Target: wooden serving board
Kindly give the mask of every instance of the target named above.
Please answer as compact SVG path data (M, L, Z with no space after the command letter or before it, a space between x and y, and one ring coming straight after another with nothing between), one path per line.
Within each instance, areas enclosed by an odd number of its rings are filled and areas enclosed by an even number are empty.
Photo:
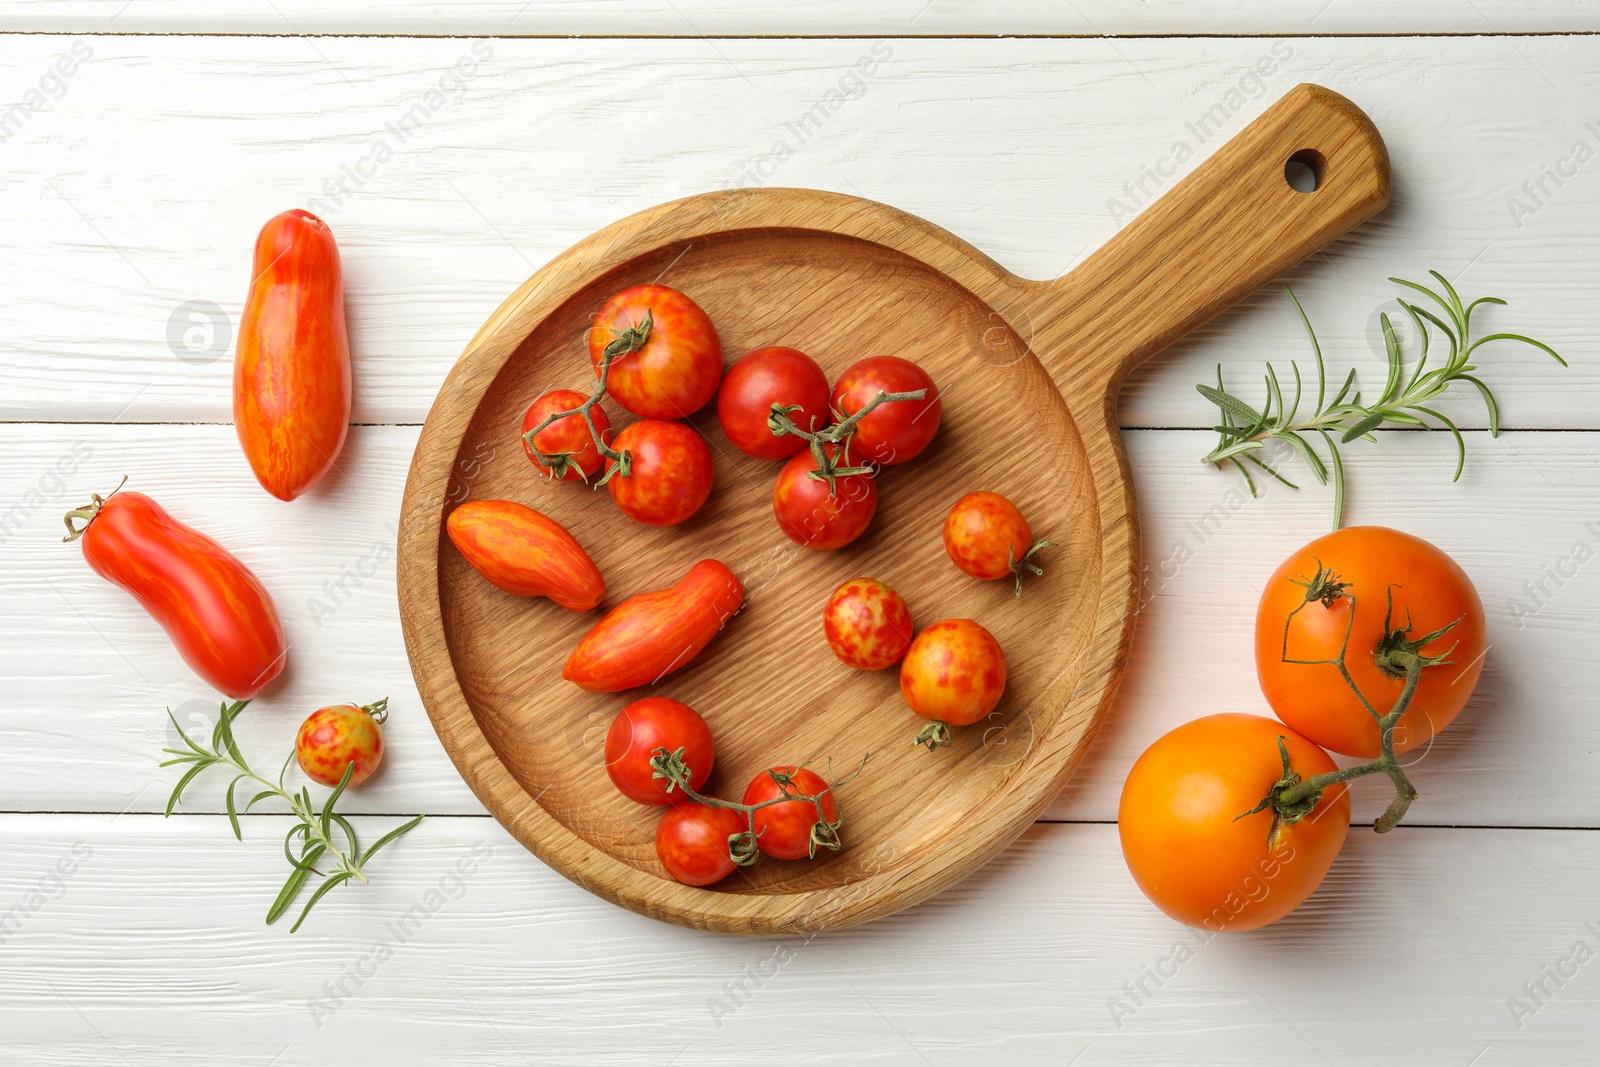
M561 254L510 296L470 343L443 386L421 434L404 496L398 578L405 641L420 692L445 747L476 794L517 838L565 876L616 903L666 921L733 933L768 934L845 927L889 914L942 890L988 861L1036 818L1076 768L1112 698L1134 624L1139 545L1130 479L1113 415L1117 389L1126 371L1371 215L1389 198L1388 155L1370 120L1345 98L1305 84L1283 98L1062 280L1021 280L939 227L881 204L831 193L786 189L727 191L682 199L617 222ZM619 288L656 279L690 294L714 320L730 360L756 347L783 343L809 352L832 378L860 357L890 352L918 361L942 387L945 422L925 455L881 474L879 512L867 536L840 552L812 552L787 541L772 519L770 497L778 466L742 455L723 438L712 405L691 420L713 447L716 485L707 506L680 527L649 529L623 517L604 492L539 479L516 438L521 412L539 392L591 381L585 338L592 314ZM839 788L845 849L809 862L763 861L706 890L670 881L653 854L658 811L632 803L611 787L601 758L605 728L622 705L647 693L672 696L701 711L717 736L717 760L707 791L735 797L767 766L800 762L846 775L867 755L866 771ZM444 517L458 502L481 498L517 499L562 522L588 550L607 580L607 604L673 583L699 558L721 558L743 579L747 605L692 665L648 690L593 695L560 678L566 654L599 617L501 593L473 571L444 536ZM918 627L946 617L974 617L995 633L1008 657L1009 688L990 720L958 731L954 746L931 753L911 743L921 723L901 701L895 670L864 674L838 663L822 638L821 605L838 582L861 574L883 579L907 597ZM942 517L958 496L981 487L1008 495L1055 548L1019 600L1008 582L978 582L955 570L941 546ZM1291 156L1318 173L1316 191L1297 192L1284 177Z

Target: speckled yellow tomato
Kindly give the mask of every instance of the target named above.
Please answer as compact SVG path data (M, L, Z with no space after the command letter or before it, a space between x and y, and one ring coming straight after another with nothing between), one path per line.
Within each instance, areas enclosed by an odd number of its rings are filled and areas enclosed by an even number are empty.
M964 726L981 720L996 707L1004 691L1007 674L1003 652L990 631L971 619L940 620L926 628L914 638L902 661L900 680L902 695L913 711L924 718L955 726Z
M860 670L882 670L900 661L912 640L914 632L909 607L902 596L883 582L869 578L853 578L836 588L824 607L824 629L827 642L836 656L847 665Z
M1181 922L1216 932L1251 930L1288 915L1320 885L1346 839L1351 807L1344 784L1329 786L1311 811L1294 823L1282 822L1273 840L1274 814L1270 808L1252 813L1284 773L1277 740L1281 737L1293 771L1305 778L1335 770L1335 763L1322 749L1281 723L1259 716L1225 712L1201 718L1178 727L1153 743L1134 764L1121 795L1118 823L1125 860L1138 886L1164 913Z
M988 491L976 491L963 496L949 511L943 529L943 539L949 558L965 573L984 580L995 580L1011 576L1033 546L1032 529L1015 504L1000 494Z
M681 523L698 511L710 494L713 481L713 464L709 447L697 431L680 422L649 419L633 423L618 433L612 448L631 454L631 472L628 476L614 475L606 484L615 503L628 516L649 526L668 526Z
M350 765L355 764L348 785L356 785L368 778L378 768L383 752L383 739L380 725L386 715L387 698L368 705L339 704L319 709L306 719L297 733L295 750L297 761L303 772L314 781L327 786L337 785Z

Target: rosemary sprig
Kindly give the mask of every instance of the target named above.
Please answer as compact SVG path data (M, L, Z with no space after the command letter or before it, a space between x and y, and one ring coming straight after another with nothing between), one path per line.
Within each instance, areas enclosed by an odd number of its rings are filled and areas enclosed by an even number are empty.
M169 817L187 787L206 769L222 765L236 773L226 790L226 809L235 838L243 840L235 794L237 787L247 779L265 787L253 795L243 808L246 812L257 803L273 796L285 801L298 820L285 837L284 852L293 869L265 917L271 925L288 910L313 872L323 879L290 929L297 931L315 905L332 889L352 879L368 883L364 867L383 847L421 823L421 815L388 832L362 852L353 826L333 808L349 782L355 766L352 761L341 780L318 809L307 787L294 794L286 788L284 779L295 752L286 759L275 783L251 770L234 739L232 724L249 702L223 704L208 747L188 735L168 709L169 720L187 745L186 749L163 748L171 757L160 766L188 765L167 803L165 814ZM325 874L315 866L326 859L330 870ZM342 849L335 837L335 827L345 843Z
M1473 373L1478 369L1470 360L1475 351L1490 341L1511 340L1534 346L1567 367L1566 361L1550 346L1524 335L1504 332L1475 337L1471 333L1472 313L1482 304L1507 304L1503 299L1483 296L1465 304L1453 285L1438 271L1430 271L1443 293L1416 282L1391 277L1390 281L1429 298L1443 317L1422 302L1398 301L1415 325L1420 343L1420 356L1409 377L1405 374L1401 348L1387 312L1381 318L1388 362L1386 383L1376 399L1364 405L1353 368L1331 400L1327 400L1328 382L1321 348L1305 312L1292 290L1287 290L1310 340L1316 367L1316 402L1309 417L1297 420L1305 385L1298 365L1291 361L1295 389L1287 404L1278 374L1270 362L1266 365L1264 406L1259 410L1224 389L1219 364L1217 386L1197 385L1197 390L1220 409L1219 442L1203 459L1218 466L1232 463L1242 473L1253 496L1257 488L1246 464L1252 465L1291 488L1299 488L1261 455L1268 442L1281 441L1298 453L1321 484L1333 483L1335 530L1342 524L1347 479L1339 446L1358 439L1376 441L1373 431L1385 425L1433 429L1427 419L1452 433L1459 453L1453 479L1458 481L1465 463L1465 442L1455 422L1430 405L1458 381L1475 387L1486 404L1491 437L1499 434L1499 409L1490 388ZM1427 371L1433 328L1440 330L1450 349L1441 364ZM1325 462L1308 436L1314 433L1321 438L1328 456Z

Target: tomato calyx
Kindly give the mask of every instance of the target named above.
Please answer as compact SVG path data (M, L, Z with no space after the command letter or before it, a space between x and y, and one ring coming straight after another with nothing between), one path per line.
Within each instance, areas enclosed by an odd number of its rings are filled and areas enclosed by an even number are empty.
M74 541L82 536L109 498L122 489L128 479L126 474L117 487L104 498L97 493L91 495L91 504L71 510L64 517L64 523L70 533L62 539L64 543ZM74 519L82 521L83 526L74 526Z
M613 477L629 477L632 472L632 457L629 450L614 450L604 438L593 418L592 410L607 394L610 369L615 360L636 351L644 345L652 327L652 315L648 310L643 321L625 331L612 331L617 337L603 350L598 380L592 383L590 395L576 408L553 412L533 428L521 434L524 444L540 465L549 469L552 480L563 480L569 471L576 471L581 479L588 485L588 478L572 458L584 451L545 453L538 447L536 436L548 427L565 418L576 415L583 419L598 455L610 463L607 470L590 488L597 488L606 484Z
M641 349L648 341L653 325L653 312L647 307L645 317L641 322L622 331L612 329L614 340L608 343L601 354L604 359L616 359L633 353Z
M729 856L740 867L754 863L759 853L758 836L753 825L756 811L778 804L798 801L813 804L817 817L810 829L807 858L815 858L818 849L839 850L843 847L839 832L843 822L843 814L829 820L823 808L823 798L836 787L848 783L864 770L867 760L865 755L856 771L844 779L830 781L826 789L816 795L797 792L793 775L777 767L766 772L779 790L779 795L752 805L702 795L689 785L689 770L683 760L684 748L671 752L662 746L652 753L653 778L666 781L665 790L669 795L676 789L692 801L707 807L722 808L740 812L745 816L747 830L729 836Z
M1321 561L1316 559L1317 569L1311 577L1289 578L1292 583L1305 589L1304 603L1320 602L1324 608L1330 608L1346 595L1345 591L1351 583L1341 581L1331 568L1324 567Z
M1453 654L1456 644L1438 655L1426 655L1421 650L1448 633L1464 620L1459 618L1415 640L1409 637L1413 627L1408 607L1405 627L1393 627L1392 622L1392 586L1386 590L1387 604L1383 635L1374 653L1374 660L1379 669L1392 676L1403 678L1414 663L1424 667L1446 665L1454 662L1447 657Z
M1029 547L1020 559L1015 557L1014 546L1009 545L1007 550L1008 566L1015 579L1015 597L1020 598L1022 593L1024 573L1031 573L1037 576L1042 576L1044 572L1041 566L1031 560L1036 553L1045 548L1058 547L1057 543L1047 540L1039 540Z
M354 705L367 714L377 723L381 725L387 720L388 698L384 697L370 704L360 705Z
M932 720L925 725L912 740L915 745L926 746L930 754L940 747L947 746L952 743L953 736L950 727L941 720Z
M851 465L849 459L849 442L861 420L882 404L923 399L928 392L925 388L906 392L886 392L881 390L869 401L853 414L845 416L843 412L835 411L833 425L814 432L802 429L791 420L790 414L800 409L799 405L787 406L774 403L768 417L768 427L775 436L793 435L805 438L818 467L807 474L811 479L828 482L830 496L837 496L836 478L854 475L874 476L877 469L869 465ZM843 446L830 450L827 445ZM840 464L837 457L843 457L844 463Z
M1323 788L1319 787L1307 792L1297 788L1303 784L1302 776L1293 769L1286 745L1286 738L1280 735L1277 740L1282 766L1282 776L1275 781L1261 801L1253 808L1235 817L1235 821L1271 808L1273 812L1267 838L1268 853L1277 851L1284 828L1293 825L1312 813L1323 798Z

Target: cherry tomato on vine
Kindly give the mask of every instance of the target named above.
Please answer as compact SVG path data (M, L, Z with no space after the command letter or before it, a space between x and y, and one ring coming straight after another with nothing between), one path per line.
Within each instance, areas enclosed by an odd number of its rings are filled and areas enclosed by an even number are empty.
M212 539L172 518L152 498L140 493L119 491L104 499L95 494L90 505L67 513L68 541L80 539L84 558L96 573L129 592L162 627L188 666L210 685L235 700L249 700L283 671L288 645L274 602L255 575L237 558ZM73 527L73 520L84 520L85 526Z
M774 404L801 409L787 413L791 422L810 433L825 429L831 420L828 380L816 362L799 350L777 346L757 349L740 358L728 370L719 389L717 404L718 416L726 437L740 450L758 459L779 460L788 458L808 446L804 438L792 434L774 435L767 422Z
M706 405L714 396L723 373L721 342L708 316L691 298L672 288L653 284L633 286L612 297L594 318L589 335L589 356L598 376L607 347L616 346L607 379L607 391L624 409L648 419L673 419L687 417Z
M903 697L915 713L940 725L963 726L977 722L993 711L1003 695L1007 677L1005 658L998 642L988 630L973 620L957 618L933 623L915 637L901 662L900 683ZM948 731L928 729L920 740L932 748L948 741Z
M713 463L709 447L698 432L681 422L646 419L627 426L618 434L612 446L617 451L631 453L631 474L612 476L606 484L615 503L628 516L649 526L668 526L681 523L698 511L710 494L713 481Z
M830 596L824 608L824 631L827 642L836 656L847 665L860 670L881 670L901 661L914 635L909 607L902 596L883 582L868 578L854 578L838 586Z
M1397 641L1417 640L1453 623L1453 627L1417 651L1449 661L1423 668L1416 692L1393 734L1397 754L1425 743L1454 720L1470 697L1481 673L1487 646L1483 606L1469 577L1448 555L1421 538L1383 527L1348 527L1316 539L1289 557L1269 578L1258 606L1255 637L1257 672L1264 696L1280 719L1318 745L1343 754L1373 758L1381 753L1378 724L1330 663L1291 663L1287 660L1334 660L1349 629L1345 661L1352 680L1379 715L1391 710L1405 686L1404 671L1381 666L1377 655Z
M757 775L747 788L743 798L743 804L754 805L786 795L819 797L818 801L795 800L783 801L753 812L752 821L759 850L770 857L789 860L811 858L818 847L837 848L838 808L831 786L819 775L807 769L787 766L772 768ZM787 786L780 786L778 778L788 778Z
M297 762L304 773L313 780L325 786L337 786L350 764L355 764L348 785L353 786L363 782L377 769L383 755L383 739L380 725L386 716L387 698L370 705L339 704L325 707L309 715L297 732L295 748Z
M1041 568L1030 558L1041 549L1054 546L1050 541L1033 542L1031 527L1013 502L1000 494L988 491L977 491L965 495L952 506L944 522L943 539L948 555L958 568L971 576L986 580L1014 577L1019 597L1023 573L1042 573Z
M1313 809L1296 822L1280 821L1276 839L1269 844L1276 814L1269 808L1250 814L1284 773L1277 739L1282 738L1293 772L1307 778L1336 769L1328 754L1291 729L1264 717L1226 712L1194 720L1162 736L1141 755L1129 773L1120 799L1118 823L1125 859L1139 889L1166 914L1179 921L1216 932L1251 930L1285 917L1317 889L1346 839L1351 805L1343 783L1327 787Z
M684 885L707 886L723 880L737 868L730 851L730 837L748 832L745 816L739 811L688 802L671 807L659 820L656 838L656 851L658 858L671 877Z
M273 217L261 228L254 246L252 277L241 319L234 368L234 419L237 436L258 482L279 500L292 500L318 481L333 465L346 439L352 399L352 376L344 310L341 260L328 224L308 212L296 208Z
M600 474L606 463L596 448L588 427L581 415L573 414L558 420L536 434L531 445L525 436L520 439L530 461L542 472L565 481L592 480ZM562 389L543 393L529 406L521 422L521 433L525 435L557 412L576 409L588 399L584 394L576 390ZM602 441L610 442L610 421L602 407L597 403L590 412ZM538 460L534 446L545 455L568 454L559 474Z
M787 537L805 547L818 550L834 550L846 546L861 536L871 523L877 504L877 487L874 479L865 473L836 477L837 494L830 494L827 481L809 478L810 472L819 469L815 458L808 449L793 456L781 470L773 490L773 511L780 528ZM830 456L838 455L839 445L825 445Z
M851 445L852 451L864 461L878 465L890 465L910 461L927 447L937 432L942 414L938 388L928 374L912 361L886 354L861 360L846 370L835 383L831 396L831 406L846 417L866 406L879 392L892 393L926 389L925 398L883 404L864 417L857 425Z
M654 752L661 747L672 753L684 748L683 761L690 773L689 786L697 791L711 773L715 754L712 734L704 719L688 706L670 698L648 697L629 704L620 711L608 730L604 751L608 775L623 794L640 803L655 806L689 803L687 796L676 789L668 795L663 780L656 779L650 762Z

